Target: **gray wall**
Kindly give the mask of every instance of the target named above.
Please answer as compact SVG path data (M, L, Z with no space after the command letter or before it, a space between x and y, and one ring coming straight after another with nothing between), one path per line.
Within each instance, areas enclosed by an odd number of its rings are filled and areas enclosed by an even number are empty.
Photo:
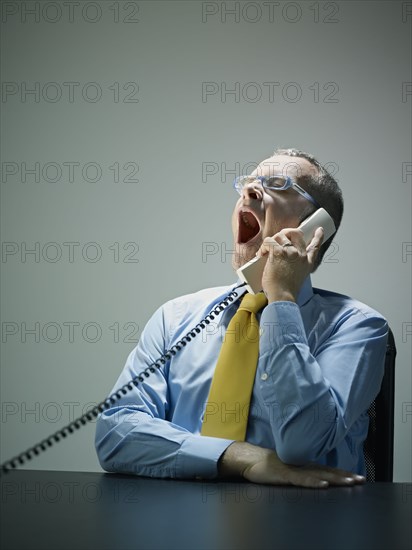
M230 214L236 198L231 187L232 177L270 154L276 146L294 146L313 153L334 172L343 189L346 203L345 218L333 251L314 278L314 285L354 296L385 314L394 332L398 349L396 389L395 480L411 481L411 196L411 119L410 28L411 2L275 2L209 2L185 1L99 2L4 2L2 8L2 211L1 230L2 252L2 401L1 434L2 462L59 428L108 394L149 315L166 299L207 286L232 283ZM31 462L29 468L68 470L100 470L93 448L94 426L90 426Z

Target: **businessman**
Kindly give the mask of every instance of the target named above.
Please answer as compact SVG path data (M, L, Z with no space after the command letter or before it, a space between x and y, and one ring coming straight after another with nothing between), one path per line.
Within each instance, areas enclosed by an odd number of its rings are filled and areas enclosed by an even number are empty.
M342 194L335 180L312 156L295 149L278 149L250 174L235 178L234 187L239 194L232 218L234 245L233 268L238 268L257 255L267 257L262 279L263 292L255 296L248 294L231 303L225 299L234 288L239 296L246 293L239 280L231 286L207 289L169 301L156 311L146 326L137 345L128 358L114 391L135 377L167 350L174 350L161 367L99 417L96 429L96 448L101 465L105 470L155 477L212 479L223 477L240 477L256 483L291 484L314 487L363 483L365 471L363 444L368 428L367 409L377 394L382 380L388 327L384 318L369 307L349 297L329 291L312 288L310 275L319 265L333 238L323 242L323 229L318 227L307 245L298 225L321 206L327 211L339 228L343 210ZM205 326L201 321L223 301L229 306ZM180 339L199 323L206 328L182 345Z

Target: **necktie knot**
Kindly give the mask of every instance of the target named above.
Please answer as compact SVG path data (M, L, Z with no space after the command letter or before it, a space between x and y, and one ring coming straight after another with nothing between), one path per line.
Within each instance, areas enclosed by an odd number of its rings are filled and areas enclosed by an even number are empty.
M246 310L255 314L267 305L268 301L264 293L262 292L254 295L249 293L245 294L238 309L238 310Z

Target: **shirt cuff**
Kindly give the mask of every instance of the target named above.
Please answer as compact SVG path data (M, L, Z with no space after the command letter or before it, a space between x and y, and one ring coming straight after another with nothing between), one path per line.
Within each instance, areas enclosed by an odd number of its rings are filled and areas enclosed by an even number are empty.
M269 352L273 353L273 349L290 344L295 344L299 343L308 344L305 330L300 312L299 306L293 302L281 301L283 302L273 302L267 305L263 311L260 320L260 329L261 333L260 342L260 352L262 355Z
M194 435L187 438L181 446L177 458L177 477L182 478L188 478L209 479L216 478L218 474L217 464L220 457L227 448L235 440L231 440L197 435Z

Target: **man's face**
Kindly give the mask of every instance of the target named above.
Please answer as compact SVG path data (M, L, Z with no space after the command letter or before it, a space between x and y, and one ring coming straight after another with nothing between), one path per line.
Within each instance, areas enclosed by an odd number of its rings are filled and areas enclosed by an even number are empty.
M233 267L237 269L253 258L266 237L272 237L283 228L297 228L301 220L316 209L312 204L292 188L282 191L265 191L258 179L243 188L242 194L236 204L232 216L232 229L234 238L235 252L232 263ZM250 175L264 176L287 175L304 187L299 180L303 175L316 175L318 170L303 158L287 156L282 155L269 158L263 161Z

